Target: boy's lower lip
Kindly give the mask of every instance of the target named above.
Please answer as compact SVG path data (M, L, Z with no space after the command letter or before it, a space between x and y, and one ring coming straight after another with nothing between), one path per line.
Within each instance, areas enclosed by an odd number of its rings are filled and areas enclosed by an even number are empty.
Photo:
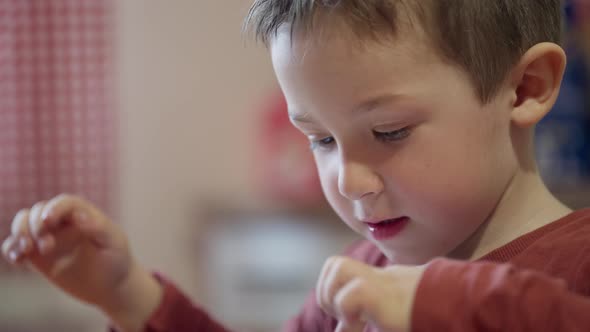
M367 224L372 235L376 240L385 240L393 238L401 232L409 222L409 217L401 217L397 218L388 220L377 223L367 223Z

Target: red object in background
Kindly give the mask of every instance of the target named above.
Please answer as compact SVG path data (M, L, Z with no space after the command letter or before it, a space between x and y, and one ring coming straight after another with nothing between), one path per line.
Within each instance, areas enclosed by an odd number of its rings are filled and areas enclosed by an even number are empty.
M109 213L113 213L113 194L115 174L115 111L113 107L113 26L114 2L102 0L64 0L36 1L2 0L0 6L0 241L8 234L11 219L20 208L29 207L38 200L47 199L61 192L81 194Z
M281 92L277 93L270 98L262 113L262 126L258 145L261 149L260 172L259 176L264 192L270 200L297 206L305 206L322 205L324 199L312 153L309 148L309 140L290 123L286 102Z

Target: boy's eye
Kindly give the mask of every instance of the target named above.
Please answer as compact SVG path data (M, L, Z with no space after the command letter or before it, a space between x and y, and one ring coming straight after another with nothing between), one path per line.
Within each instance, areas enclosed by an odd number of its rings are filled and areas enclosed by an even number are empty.
M316 140L312 140L310 147L313 150L319 147L320 148L329 148L333 143L334 145L335 141L333 137L324 137L326 138Z
M402 140L406 138L410 135L411 131L410 127L406 127L401 129L393 131L383 132L377 131L373 131L373 133L376 139L385 142L393 142Z

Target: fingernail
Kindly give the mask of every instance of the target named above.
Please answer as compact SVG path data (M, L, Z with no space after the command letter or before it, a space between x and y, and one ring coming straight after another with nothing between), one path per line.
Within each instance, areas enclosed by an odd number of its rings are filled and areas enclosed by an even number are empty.
M19 255L18 254L15 250L13 250L9 252L9 260L12 262L16 262L18 258Z
M19 248L21 251L22 252L26 251L28 248L29 243L26 237L21 237L18 242L19 244Z
M41 218L43 221L47 221L45 220L49 219L49 212L50 211L46 210L42 212Z

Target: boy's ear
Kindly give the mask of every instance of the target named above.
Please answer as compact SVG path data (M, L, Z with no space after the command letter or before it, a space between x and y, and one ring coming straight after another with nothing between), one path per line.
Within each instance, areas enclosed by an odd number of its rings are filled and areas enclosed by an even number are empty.
M552 108L558 96L566 64L566 57L565 53L561 47L552 43L540 43L529 49L523 56L512 72L512 85L515 95L511 117L512 120L517 126L525 128L533 126L541 120Z

